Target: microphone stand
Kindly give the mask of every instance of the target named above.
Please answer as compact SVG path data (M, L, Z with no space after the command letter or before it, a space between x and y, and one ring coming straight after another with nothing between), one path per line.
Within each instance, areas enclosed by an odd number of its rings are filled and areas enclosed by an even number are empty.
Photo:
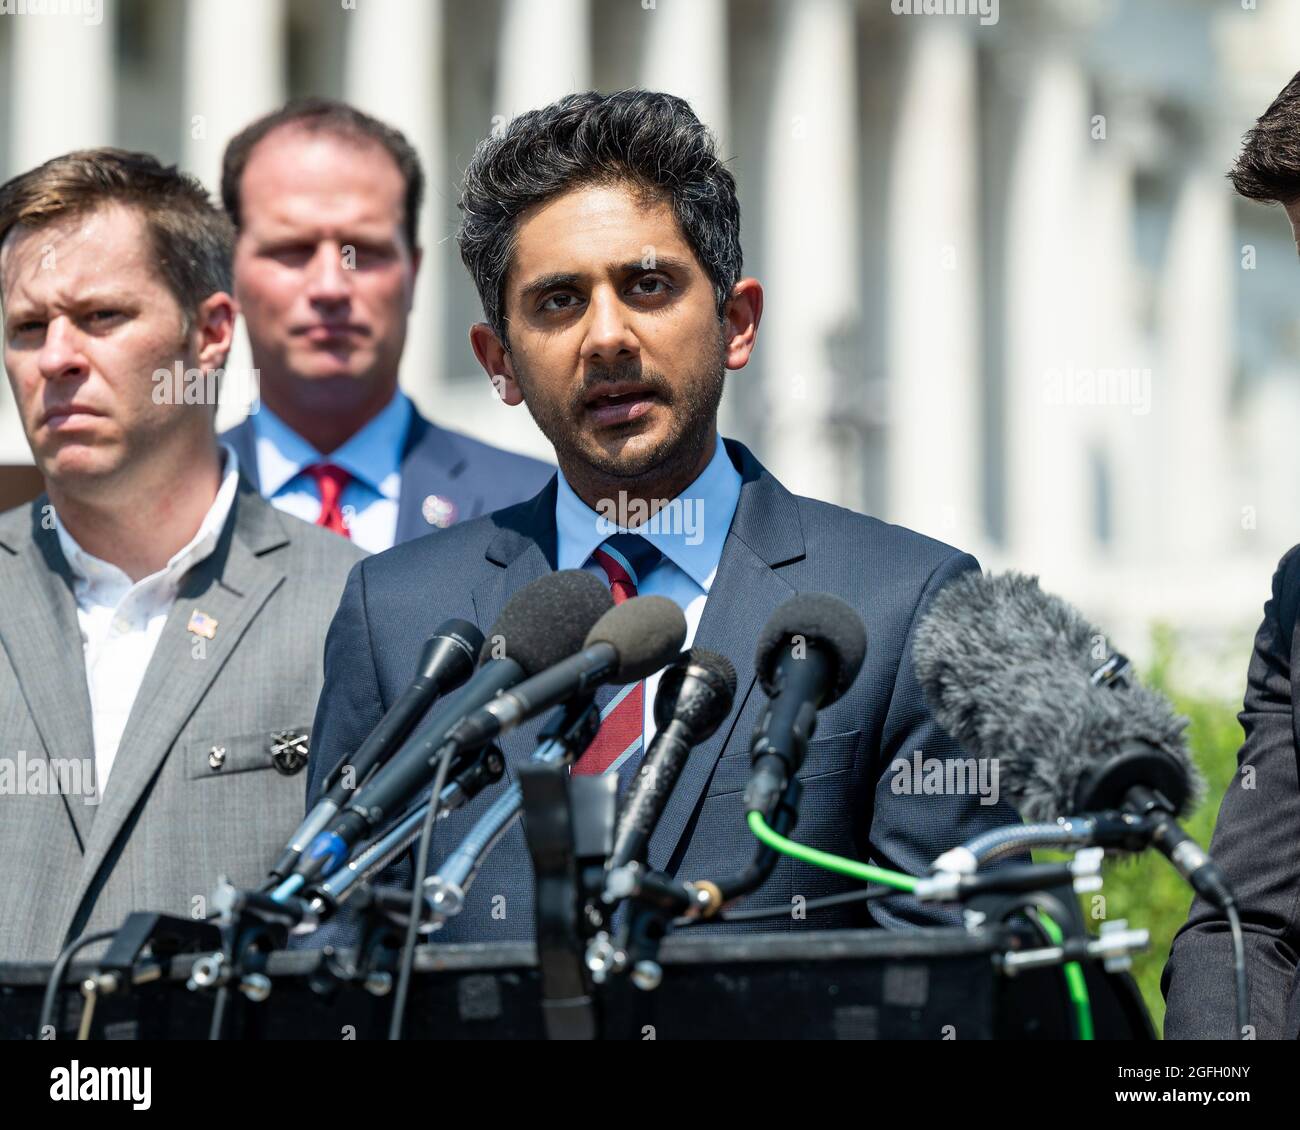
M587 947L587 964L596 983L603 983L609 975L628 971L635 986L648 992L657 988L662 980L662 968L658 960L660 946L674 919L683 917L704 920L714 917L724 906L764 885L781 857L779 852L757 840L753 860L742 869L718 879L684 881L646 867L645 861L635 861L606 874L601 900L608 906L626 900L630 905L626 921L613 938L607 933L599 933ZM781 836L788 836L797 823L801 781L791 774L775 806L771 826Z

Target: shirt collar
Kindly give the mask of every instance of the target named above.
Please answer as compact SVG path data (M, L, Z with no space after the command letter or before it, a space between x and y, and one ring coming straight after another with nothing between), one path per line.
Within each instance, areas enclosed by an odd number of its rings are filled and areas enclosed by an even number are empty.
M332 463L342 468L385 498L396 500L400 491L402 451L413 413L413 407L408 397L398 389L386 407L330 455L322 454L264 405L252 416L259 483L262 493L269 498L276 495L306 468L317 463Z
M631 525L707 593L718 567L729 528L739 500L742 478L732 463L719 436L712 459L695 481L648 521L626 502L621 513L616 499L598 512L587 505L572 489L561 470L558 476L556 515L558 543L557 562L559 569L581 568L608 536Z
M174 586L188 570L211 555L224 528L235 500L238 484L238 457L231 446L221 442L220 447L225 458L221 483L210 507L193 538L172 556L162 569L135 583L118 566L86 552L65 528L55 510L54 524L60 547L79 588L94 588L123 594L135 584L143 586L154 584L164 579Z

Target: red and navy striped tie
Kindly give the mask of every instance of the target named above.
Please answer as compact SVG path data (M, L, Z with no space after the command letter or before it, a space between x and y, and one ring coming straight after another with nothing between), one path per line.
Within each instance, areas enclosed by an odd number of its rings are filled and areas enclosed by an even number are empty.
M630 778L630 772L639 762L643 747L644 697L644 680L618 688L601 688L606 694L597 696L598 703L608 695L608 704L602 703L602 722L595 739L572 767L574 774L619 773ZM591 555L608 577L614 603L619 604L636 596L638 586L662 558L661 552L639 534L619 533L609 538Z

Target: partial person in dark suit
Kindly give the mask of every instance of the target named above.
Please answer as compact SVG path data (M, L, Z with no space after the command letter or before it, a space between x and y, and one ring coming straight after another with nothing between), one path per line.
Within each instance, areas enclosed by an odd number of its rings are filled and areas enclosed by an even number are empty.
M903 766L919 754L944 766L966 755L936 726L912 670L911 642L918 619L938 590L977 563L966 553L898 527L789 492L742 444L719 438L715 421L727 371L745 367L755 344L764 298L759 281L743 277L734 179L715 153L713 138L682 99L658 92L580 93L514 119L503 134L483 140L466 170L460 248L482 298L487 319L470 330L475 353L507 405L525 404L557 451L561 472L531 500L370 558L354 569L329 635L308 801L313 803L329 770L352 754L411 677L422 642L446 616L465 617L488 632L511 594L554 569L585 568L619 591L667 595L684 609L691 642L729 657L740 676L732 710L714 736L693 751L650 846L650 864L683 876L707 877L745 865L756 847L743 818L750 738L764 699L752 663L758 634L774 609L797 592L832 592L858 610L870 639L865 665L848 693L822 713L801 774L804 792L796 837L805 844L916 874L942 852L978 833L1019 818L993 791L920 795ZM851 889L854 881L785 858L748 905L784 908L783 918L720 928L769 930L870 924L902 926L955 921L903 899L799 914L800 901ZM434 937L445 942L531 938L533 869L517 824L488 857L462 913ZM653 734L654 678L610 697L597 740L573 769L630 776ZM503 785L436 826L432 859L442 859ZM511 778L533 748L541 721L508 734L501 743ZM313 943L356 936L345 923L316 934Z
M215 394L233 334L229 224L199 183L146 155L102 149L67 154L0 186L0 297L5 315L4 364L26 436L49 493L0 516L0 960L49 960L82 932L115 929L136 909L199 918L220 875L241 886L260 885L298 819L326 629L348 572L363 551L334 535L274 511L239 475L239 459L214 437Z
M246 475L277 508L347 535L371 553L530 497L551 476L552 465L492 446L424 419L397 383L421 252L416 238L424 179L417 155L401 132L343 103L310 98L290 104L252 123L231 141L223 158L222 199L236 230L235 291L260 377L260 409L222 436L238 453Z
M1294 1039L1300 1034L1300 781L1296 767L1300 749L1300 654L1296 650L1297 607L1300 603L1300 547L1294 547L1281 559L1255 640L1240 720L1246 736L1238 755L1239 770L1224 795L1209 851L1231 881L1238 902L1250 984L1250 1018L1255 1038ZM1244 1037L1237 1031L1231 941L1228 923L1222 912L1197 896L1173 944L1161 982L1167 1003L1164 1035L1169 1039ZM1237 192L1250 199L1283 205L1300 251L1300 74L1295 75L1249 133L1230 177Z

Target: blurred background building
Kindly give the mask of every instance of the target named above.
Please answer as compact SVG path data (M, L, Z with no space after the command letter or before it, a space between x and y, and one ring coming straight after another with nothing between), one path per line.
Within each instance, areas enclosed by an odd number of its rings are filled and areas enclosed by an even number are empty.
M976 552L986 567L1028 570L1108 626L1121 650L1144 657L1152 621L1177 625L1190 677L1239 698L1249 644L1279 555L1300 537L1300 265L1283 213L1235 199L1224 176L1245 131L1300 65L1300 4L1235 0L420 0L2 0L0 14L0 174L4 179L71 148L107 144L150 150L195 172L215 191L223 145L245 123L295 94L341 96L402 128L421 152L430 186L421 232L426 251L402 383L428 415L500 444L550 454L525 411L503 408L471 356L466 331L481 311L455 248L457 180L477 141L515 114L574 90L641 85L681 93L715 131L739 183L747 271L764 281L768 298L754 361L729 379L723 430L747 442L791 488L913 527ZM0 463L31 462L6 387L0 395ZM233 372L250 364L243 344L229 362ZM227 403L220 423L235 423L244 407Z

